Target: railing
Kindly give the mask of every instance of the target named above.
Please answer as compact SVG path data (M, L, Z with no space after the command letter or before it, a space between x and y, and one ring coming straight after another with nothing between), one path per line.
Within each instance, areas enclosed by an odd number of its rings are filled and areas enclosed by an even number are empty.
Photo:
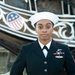
M29 17L34 14L37 13L37 9L36 0L34 0L34 4L35 4L36 11L32 10L31 1L32 0L27 1L29 2L29 8L31 9L27 10L22 9L12 6L8 5L4 3L0 3L0 21L2 21L0 24L0 30L1 30L8 33L22 38L30 40L36 40L37 36L35 35L37 35L33 27L31 29L27 23ZM56 41L61 42L70 46L71 47L75 47L75 23L74 25L75 21L75 15L71 15L70 16L70 11L67 12L69 12L68 14L64 14L64 8L63 8L62 9L63 13L62 11L63 14L59 15L58 15L60 19L58 23L56 24L54 28L56 29L53 31L53 35L55 35L53 37ZM16 30L13 26L9 26L12 24L10 22L10 25L8 21L9 15L13 15L11 14L15 14L22 20L20 20L22 24L21 23L21 28L16 28ZM19 31L23 28L23 32ZM31 33L27 33L26 31L27 30ZM63 7L63 2L62 0L62 7ZM69 10L69 4L68 6L68 11ZM17 18L16 21L19 21L17 19L19 18ZM28 18L25 18L26 17ZM15 23L15 20L14 21Z

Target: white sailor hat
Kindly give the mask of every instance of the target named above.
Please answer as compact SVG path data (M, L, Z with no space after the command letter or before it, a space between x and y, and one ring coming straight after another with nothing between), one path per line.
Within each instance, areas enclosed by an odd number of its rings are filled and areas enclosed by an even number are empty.
M34 24L38 22L38 21L43 19L47 19L53 22L54 26L58 21L59 19L57 15L53 13L49 12L41 12L37 13L33 15L29 18L29 22L30 21L32 26L35 28Z

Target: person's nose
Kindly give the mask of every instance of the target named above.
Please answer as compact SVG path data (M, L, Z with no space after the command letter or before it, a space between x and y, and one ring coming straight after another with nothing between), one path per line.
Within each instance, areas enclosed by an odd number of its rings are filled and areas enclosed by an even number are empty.
M43 28L42 32L45 33L47 32L47 29L45 28Z

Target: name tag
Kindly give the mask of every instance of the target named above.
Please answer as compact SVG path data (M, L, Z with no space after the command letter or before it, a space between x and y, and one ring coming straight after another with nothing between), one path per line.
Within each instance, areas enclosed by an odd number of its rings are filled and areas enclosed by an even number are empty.
M63 56L55 56L55 58L63 58Z

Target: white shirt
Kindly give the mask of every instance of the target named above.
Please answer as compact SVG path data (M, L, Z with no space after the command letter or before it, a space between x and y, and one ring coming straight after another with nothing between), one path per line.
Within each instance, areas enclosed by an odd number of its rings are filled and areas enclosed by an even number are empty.
M45 57L47 57L48 51L45 49L42 48L45 46L38 40L39 44L41 48L42 49L43 49L43 52ZM51 45L52 39L47 45L46 43L46 47L49 49Z

